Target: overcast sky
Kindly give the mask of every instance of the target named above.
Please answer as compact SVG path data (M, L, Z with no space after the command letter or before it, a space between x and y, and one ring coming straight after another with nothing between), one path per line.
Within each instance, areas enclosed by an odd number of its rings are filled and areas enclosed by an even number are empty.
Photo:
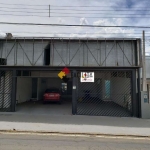
M150 0L88 0L29 0L0 0L0 22L14 22L31 23L68 24L86 25L86 24L90 25L121 26L150 26L150 7L149 9L150 4ZM34 36L47 37L52 37L50 36L59 37L91 37L95 38L100 37L141 37L143 29L125 28L94 28L72 27L62 27L40 26L27 26L5 25L0 25L0 35L4 36L6 32L11 32L15 36L19 36L23 37L28 36L36 37ZM146 43L147 47L146 50L149 51L148 46L149 48L149 40L150 32L148 28L146 31ZM49 15L49 4L50 6L50 18ZM69 7L63 7L65 6L71 6Z

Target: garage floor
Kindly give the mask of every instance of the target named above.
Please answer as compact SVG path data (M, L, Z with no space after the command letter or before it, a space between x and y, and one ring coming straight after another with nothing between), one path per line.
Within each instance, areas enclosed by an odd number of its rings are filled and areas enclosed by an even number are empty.
M103 116L108 116L123 117L129 117L133 116L131 114L131 112L124 108L112 102L104 102L102 103L78 103L77 108L77 113L80 115L88 115Z
M16 112L19 113L30 114L49 115L47 114L53 115L71 115L72 113L72 103L69 101L65 101L61 104L55 103L51 103L43 104L42 101L38 101L34 102L32 101L28 101L30 102L20 103L22 104L17 104L16 108Z

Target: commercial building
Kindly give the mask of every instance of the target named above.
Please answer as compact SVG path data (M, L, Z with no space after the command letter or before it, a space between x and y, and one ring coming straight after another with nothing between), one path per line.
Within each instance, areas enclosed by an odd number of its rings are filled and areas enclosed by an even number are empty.
M61 88L63 98L65 103L61 105L46 105L46 107L55 107L54 112L63 107L65 112L68 108L70 114L110 116L129 117L131 116L138 117L140 116L140 84L141 50L141 43L140 39L125 39L115 38L101 39L53 38L13 38L9 39L0 39L0 111L17 111L20 109L24 109L24 107L28 107L28 104L33 101L40 101L34 104L40 107L44 107L40 100L42 100L44 91L48 88L53 87ZM68 80L66 83L58 77L59 72L63 70L65 66L71 71L67 76ZM88 81L90 75L93 81ZM84 82L81 82L82 78L85 79Z

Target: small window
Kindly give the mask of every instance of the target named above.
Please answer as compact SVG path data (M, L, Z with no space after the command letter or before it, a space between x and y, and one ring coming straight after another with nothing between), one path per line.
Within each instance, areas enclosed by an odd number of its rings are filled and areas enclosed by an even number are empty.
M22 76L31 76L31 72L29 71L23 71Z
M110 88L110 80L105 80L105 98L110 98L110 91L111 93Z
M7 65L7 59L1 58L0 59L0 65Z

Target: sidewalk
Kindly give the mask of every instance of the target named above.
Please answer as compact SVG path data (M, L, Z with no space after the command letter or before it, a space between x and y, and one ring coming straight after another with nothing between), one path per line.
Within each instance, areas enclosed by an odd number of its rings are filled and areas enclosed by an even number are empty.
M86 134L115 135L136 136L149 136L150 138L150 120L146 119L132 118L124 118L112 117L90 116L81 116L75 115L77 116L69 115L36 115L13 113L0 113L0 131L11 131L11 130L27 132L33 132L54 133L63 133L82 134Z

